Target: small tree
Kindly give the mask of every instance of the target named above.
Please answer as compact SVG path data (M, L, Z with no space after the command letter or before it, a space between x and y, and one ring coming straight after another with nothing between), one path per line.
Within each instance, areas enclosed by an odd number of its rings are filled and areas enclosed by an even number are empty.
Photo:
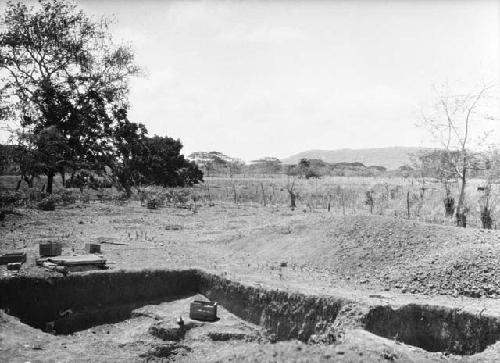
M466 196L466 187L471 170L477 169L478 163L478 154L471 148L485 142L487 134L478 132L482 128L477 124L482 121L494 119L487 113L487 94L493 87L484 85L476 91L466 94L452 95L448 92L439 94L431 115L423 116L424 124L443 147L442 161L441 166L446 172L452 174L459 180L459 192L455 212L457 226L466 227L466 220L468 209L465 204ZM481 133L480 139L473 140L474 133L477 137Z
M297 177L295 173L295 169L293 166L289 165L287 169L287 183L286 188L290 198L290 208L295 211L296 205L297 192L296 189L296 181Z
M450 217L454 215L455 207L455 199L452 192L452 186L458 181L457 174L453 166L454 161L457 157L457 154L452 152L448 152L444 150L437 149L435 150L420 152L416 157L415 164L422 177L422 181L426 177L433 177L439 180L439 181L443 187L445 195L443 202L446 216Z

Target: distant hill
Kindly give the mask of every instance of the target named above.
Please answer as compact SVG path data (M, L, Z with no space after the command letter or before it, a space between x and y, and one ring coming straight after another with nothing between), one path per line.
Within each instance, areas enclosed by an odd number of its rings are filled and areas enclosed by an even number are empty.
M283 164L295 164L303 158L312 159L319 159L329 163L340 163L344 162L348 163L359 162L367 166L374 165L383 166L390 170L394 170L403 165L411 163L409 155L422 151L431 149L415 147L386 147L384 148L354 149L320 150L313 150L302 152L281 160Z

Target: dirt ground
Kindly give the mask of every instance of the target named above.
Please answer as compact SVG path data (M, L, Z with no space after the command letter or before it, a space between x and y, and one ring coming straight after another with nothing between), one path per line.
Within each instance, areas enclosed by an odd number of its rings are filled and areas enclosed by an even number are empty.
M442 305L478 313L500 316L500 252L500 232L475 229L460 229L380 216L334 217L325 211L315 212L291 211L285 208L227 204L199 207L196 211L173 208L147 209L136 202L122 204L91 202L44 212L33 209L19 209L23 216L9 215L0 225L1 251L24 250L30 257L19 273L13 273L0 266L0 275L5 278L15 275L48 275L54 274L34 265L40 241L59 241L63 243L63 255L82 254L85 242L101 243L102 251L112 270L158 268L197 268L221 275L232 280L267 288L330 296L344 297L369 304L387 303L395 305L411 302ZM139 313L131 320L110 326L104 325L66 336L54 336L20 323L14 318L2 313L0 333L0 356L7 357L7 361L95 361L164 359L186 361L405 361L448 360L499 361L497 344L469 358L428 352L355 329L348 332L342 341L332 345L310 345L299 342L280 342L273 345L258 329L222 310L221 320L212 326L197 327L189 331L188 340L168 345L147 332L156 319ZM206 337L208 329L236 330L244 325L246 340L215 341ZM186 314L187 299L153 307L159 317L169 311L170 321L175 314Z

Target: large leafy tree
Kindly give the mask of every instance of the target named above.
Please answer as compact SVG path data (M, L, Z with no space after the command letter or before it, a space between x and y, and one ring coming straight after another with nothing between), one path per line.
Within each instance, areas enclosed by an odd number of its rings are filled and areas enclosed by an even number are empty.
M278 158L274 157L266 157L251 161L251 164L249 165L249 169L255 172L263 174L276 174L282 172L282 163Z
M84 169L101 170L114 156L113 131L121 120L117 118L127 107L128 78L139 71L133 61L133 54L127 46L114 46L108 31L108 22L104 20L96 21L91 19L74 5L60 0L39 0L39 7L29 7L22 3L9 2L1 22L3 30L0 34L0 68L2 96L0 117L16 118L23 134L29 138L37 151L29 155L34 158L31 162L48 177L47 192L51 193L53 179L56 173Z
M180 140L176 140L168 137L155 136L146 139L144 144L145 148L139 159L138 168L142 174L145 182L155 184L161 185L165 187L188 186L195 184L202 180L203 173L198 168L195 163L186 160L180 152L183 146Z
M115 128L113 134L116 157L111 165L117 185L123 188L129 197L133 187L144 184L156 184L166 187L191 186L203 180L203 174L194 162L186 160L181 153L182 145L181 141L166 137L155 136L147 137L147 130L143 124L131 122L127 119L127 115L125 111L117 115L119 122Z
M115 178L115 184L124 189L128 197L130 196L132 187L141 183L143 179L141 172L141 160L146 152L145 144L147 137L147 131L144 125L137 123L131 122L127 119L125 111L119 115L120 121L114 131L114 141L116 153L116 158L114 159L111 167Z
M224 154L220 152L214 151L209 152L195 152L187 156L203 169L204 169L208 177L212 173L220 173L229 172L229 176L233 175L240 172L242 168L245 164L243 160L231 157Z

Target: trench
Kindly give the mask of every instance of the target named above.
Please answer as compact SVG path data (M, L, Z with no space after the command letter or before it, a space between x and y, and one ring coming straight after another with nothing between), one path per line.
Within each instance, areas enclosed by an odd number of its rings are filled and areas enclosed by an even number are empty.
M305 342L312 342L318 337L324 337L318 341L332 343L337 337L338 320L345 319L341 310L354 303L343 298L314 296L249 286L198 270L155 270L151 271L125 271L99 272L44 278L22 276L0 279L0 306L6 313L17 317L25 324L55 334L69 334L103 324L116 323L129 318L134 310L145 305L177 300L195 294L200 294L224 307L229 312L242 319L265 329L274 341L295 339ZM431 352L444 352L462 355L471 355L482 351L500 339L500 319L496 317L472 314L443 307L410 304L396 308L384 305L372 307L356 324L374 334L421 348ZM243 339L240 333L217 333L212 336L212 340Z
M473 314L454 309L439 306L410 304L393 309L389 306L378 306L374 308L364 317L365 329L377 335L411 345L419 347L431 352L443 352L461 355L470 355L481 352L500 339L500 318L478 314Z
M103 272L84 274L73 274L65 277L61 276L48 278L23 276L7 279L0 279L0 308L4 309L6 313L17 317L24 323L36 328L57 334L68 334L100 324L117 322L129 318L134 309L147 304L179 298L190 294L197 289L198 284L197 273L193 270L177 271L133 271L129 272L121 271L109 273Z

